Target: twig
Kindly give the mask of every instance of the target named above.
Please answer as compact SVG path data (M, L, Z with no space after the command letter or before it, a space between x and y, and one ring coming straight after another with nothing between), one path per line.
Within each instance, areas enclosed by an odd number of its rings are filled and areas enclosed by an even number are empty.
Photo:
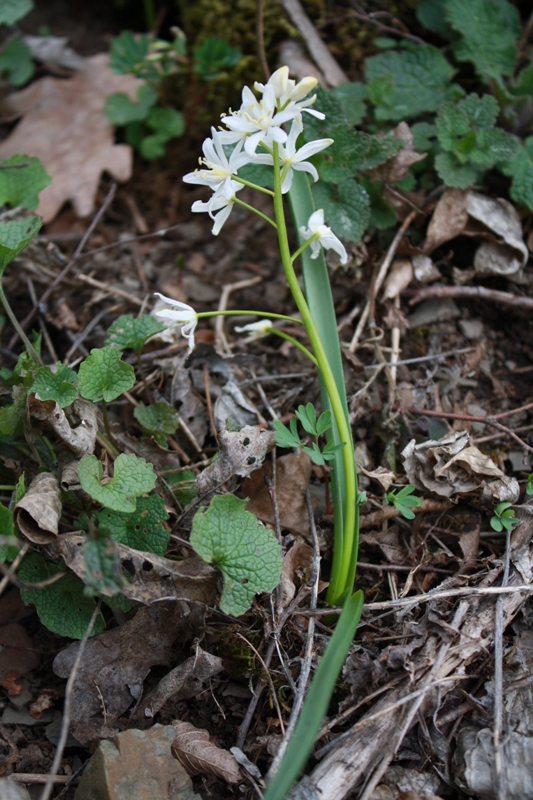
M464 286L430 286L417 291L415 295L409 299L409 305L414 305L426 299L435 297L442 298L450 298L479 299L500 304L510 308L518 309L528 311L533 310L533 298L516 296L509 293L490 289L482 286L476 286L472 287Z
M203 378L206 401L208 413L213 435L218 443L218 432L216 428L216 424L214 415L213 410L213 406L210 392L209 377L208 367L206 362L204 362L203 367Z
M241 633L237 632L236 636L242 639L247 644L257 657L262 667L271 690L273 701L277 712L281 730L284 735L285 733L285 728L279 702L269 669L265 663L265 662L257 650Z
M410 213L403 222L395 236L380 267L373 289L373 297L369 298L362 313L353 337L349 347L350 351L355 352L362 332L366 324L374 300L377 296L401 241L409 226L416 216L418 212L415 210Z
M364 365L364 370L376 369L380 370L385 366L396 366L407 365L437 360L461 354L471 353L476 348L470 347L441 353L435 353L431 355L411 358L392 362L382 363L378 364Z
M73 688L84 651L88 640L100 611L100 600L95 608L83 637L80 642L77 654L66 686L61 731L56 751L48 779L41 795L40 800L49 800L50 795L53 787L55 777L61 763L62 758L68 735L70 723L70 713Z
M16 570L29 548L29 544L25 542L20 549L12 563L7 568L4 564L0 565L4 573L4 576L0 582L0 596L2 595L6 587L9 583L14 581Z
M350 12L349 15L363 22L376 26L382 31L387 33L391 33L419 44L427 44L424 40L417 36L408 32L383 23L376 18L379 13L381 13L389 15L389 12L375 12L371 14L367 14L361 9L357 3L354 3L355 10Z
M320 37L311 21L298 0L279 0L287 12L304 39L311 55L315 62L320 68L329 85L333 87L349 82L349 78L340 67Z
M401 516L400 511L394 506L388 505L376 511L360 517L360 529L377 526L387 520L396 518ZM419 514L437 511L446 511L455 505L450 501L440 501L427 498L423 500L423 504L418 508L413 509L414 513Z

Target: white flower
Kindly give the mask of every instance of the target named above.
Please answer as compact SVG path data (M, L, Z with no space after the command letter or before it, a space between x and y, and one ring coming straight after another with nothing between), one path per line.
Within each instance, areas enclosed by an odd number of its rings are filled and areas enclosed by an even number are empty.
M315 167L305 160L324 149L333 143L333 139L321 139L312 141L304 145L296 151L296 142L299 135L303 130L303 125L300 114L293 121L286 143L279 145L279 159L281 167L281 175L286 170L281 189L283 194L287 193L292 186L293 170L304 171L310 174L316 182L319 177ZM254 163L272 165L274 160L270 154L255 154Z
M194 212L208 212L214 222L212 233L217 236L232 210L235 199L235 193L243 188L243 185L235 181L229 181L224 183L212 196L209 201L205 202L201 201L195 201L190 209ZM214 214L217 210L218 214Z
M250 162L250 156L242 152L242 142L238 143L228 159L223 147L224 137L215 128L211 128L212 139L205 139L202 147L204 156L200 161L206 168L197 169L183 177L184 182L192 184L204 185L216 190L226 184L230 184L232 176L237 174L239 168Z
M283 143L287 140L287 135L280 125L292 120L299 112L296 107L278 112L274 88L266 84L262 99L258 101L248 86L243 87L241 108L229 116L225 116L221 119L233 133L238 134L244 141L245 152L253 156L260 142L270 145L274 142Z
M197 314L192 307L184 303L165 296L157 292L155 294L173 308L155 311L154 315L160 318L171 326L178 324L182 325L181 333L188 341L189 349L192 350L195 344L194 339L194 332L198 322L198 318Z
M313 105L316 99L316 95L304 100L307 95L318 83L317 79L312 77L304 77L298 84L293 80L289 78L289 67L283 66L274 72L270 77L266 85L258 82L254 83L254 88L263 94L268 86L273 87L278 106L282 110L304 110L316 117L323 120L326 116L320 112L311 109L307 107Z
M311 258L317 258L320 251L320 245L325 249L332 249L340 255L340 264L346 264L348 259L347 253L342 243L335 235L328 226L324 225L324 214L323 209L319 209L310 216L308 223L308 227L301 226L299 230L303 238L306 240L314 238L310 245L312 252Z
M269 335L274 323L269 319L264 318L254 323L249 323L241 327L237 326L233 329L239 333L247 332L261 336Z

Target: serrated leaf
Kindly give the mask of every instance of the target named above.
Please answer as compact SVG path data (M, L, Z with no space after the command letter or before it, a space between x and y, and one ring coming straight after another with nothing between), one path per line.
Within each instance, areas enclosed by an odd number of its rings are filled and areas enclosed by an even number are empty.
M137 102L132 101L130 97L124 92L117 92L110 95L106 98L105 105L105 114L108 119L116 125L125 125L132 122L145 120L150 110L155 104L158 98L157 94L153 88L147 84L142 84L137 90Z
M21 431L26 409L26 403L27 391L24 386L18 385L14 385L12 392L13 403L0 408L0 434L9 436L13 436Z
M22 39L16 37L9 42L0 54L0 72L6 72L9 77L9 82L12 86L19 87L26 83L34 75L35 67L30 48Z
M7 203L12 207L23 206L33 211L37 206L39 201L38 193L50 183L51 179L38 158L21 155L15 155L0 162L0 205Z
M138 352L140 352L149 338L165 330L165 326L153 316L147 315L142 315L138 317L133 317L133 315L123 315L116 319L107 331L108 336L106 340L106 345L114 346L120 349L125 349L130 348Z
M0 222L0 280L6 267L32 240L36 235L41 227L42 223L42 218L35 216L6 222Z
M370 204L368 194L364 188L352 178L336 187L319 182L313 186L313 195L316 207L324 209L325 218L335 234L349 241L358 242L366 229L370 215Z
M98 349L92 349L89 357L81 363L78 376L78 384L81 397L96 402L102 399L106 402L110 402L133 387L135 380L135 373L132 366L121 361L121 352L111 345Z
M32 0L2 0L0 7L0 24L12 25L31 11L34 5Z
M113 540L136 550L149 552L163 556L168 545L169 535L162 522L169 518L163 500L157 493L146 497L138 497L135 511L128 513L114 511L108 508L95 512L95 516L100 526L108 529Z
M467 3L462 0L446 0L446 18L453 30L460 34L462 38L453 44L454 54L459 61L468 61L473 63L479 76L485 80L490 77L496 78L502 75L510 75L514 72L517 50L517 41L520 34L520 18L518 10L505 0L471 0Z
M344 83L332 89L332 93L339 102L349 124L355 126L360 125L366 113L366 100L368 97L368 89L363 83Z
M273 532L261 525L251 513L245 510L246 500L240 500L233 495L214 496L208 509L197 512L193 520L190 541L198 555L207 562L215 564L223 574L224 584L219 607L226 613L237 617L246 612L257 592L270 592L278 585L281 573L282 562L279 544Z
M513 201L517 203L522 203L526 205L533 211L533 135L525 140L524 145L520 147L507 163L501 167L504 174L510 176L512 179L510 190L510 195Z
M73 385L77 377L76 372L61 362L57 362L55 373L50 367L46 366L39 369L35 374L33 384L30 391L37 393L41 400L53 400L62 408L69 406L75 401L78 395L77 388Z
M479 164L487 168L494 166L497 162L509 160L519 147L519 141L517 137L499 128L487 128L478 132L476 136L476 148L471 152L470 157L473 163Z
M49 630L60 635L75 639L81 639L85 633L95 608L95 600L84 595L84 586L81 580L71 573L69 573L55 582L43 588L34 589L20 588L21 597L26 604L34 604L40 620ZM45 561L35 552L25 558L18 572L20 579L30 583L36 583L46 580L61 571L63 567ZM100 613L96 619L91 636L105 629L105 620Z
M79 475L80 483L84 491L103 506L116 511L133 512L136 508L136 498L153 490L156 480L156 475L151 464L133 454L128 455L120 454L114 462L114 474L113 478L102 484L102 465L94 455L84 455L79 464Z
M195 60L194 71L202 76L204 80L209 81L213 80L223 70L236 65L242 56L240 48L231 46L224 40L216 36L206 38L199 47L194 50L194 56Z
M458 164L451 153L440 153L435 160L435 166L440 177L447 186L454 188L466 189L474 185L479 179L481 173L479 168L472 164Z
M375 107L375 115L378 120L402 121L424 113L436 111L442 103L457 98L463 94L463 90L456 84L450 83L455 72L440 50L429 45L410 45L403 50L389 51L367 59L365 69L370 98Z
M134 410L134 416L146 433L152 436L163 447L167 447L167 436L172 436L178 428L178 415L175 408L164 402L155 402L146 407L142 402Z
M445 18L445 14L446 0L423 0L417 3L415 11L418 21L427 29L439 34L445 38L451 38L453 32L451 27Z
M126 583L122 573L122 568L119 553L115 543L112 538L100 532L95 535L88 537L83 545L83 553L86 571L84 593L89 596L106 592L120 593Z

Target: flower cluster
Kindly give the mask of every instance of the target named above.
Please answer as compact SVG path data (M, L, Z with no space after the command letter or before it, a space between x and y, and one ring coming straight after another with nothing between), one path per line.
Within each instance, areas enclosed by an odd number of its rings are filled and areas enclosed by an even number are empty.
M208 202L196 201L191 208L195 212L208 212L214 221L212 232L217 235L230 214L236 199L236 194L245 185L239 177L239 170L244 166L252 164L274 165L273 144L277 144L280 173L283 195L291 189L294 171L306 171L315 181L319 179L316 169L307 159L329 146L333 140L325 138L309 142L298 148L297 141L303 130L303 111L324 120L324 114L312 108L317 95L308 96L317 83L315 78L307 77L297 83L289 77L289 69L285 66L275 71L266 84L256 83L254 88L261 97L259 101L249 87L245 86L242 92L242 103L240 109L222 117L226 130L211 129L211 138L203 141L203 154L199 168L183 177L185 182L209 187L213 192ZM288 132L284 129L284 125L290 127Z

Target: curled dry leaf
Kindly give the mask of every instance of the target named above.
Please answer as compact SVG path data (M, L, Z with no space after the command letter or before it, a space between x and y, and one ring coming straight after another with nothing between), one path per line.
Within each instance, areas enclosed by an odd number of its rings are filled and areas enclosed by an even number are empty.
M211 742L208 731L196 728L190 723L176 720L172 722L176 730L176 737L171 748L172 753L185 768L191 776L206 774L221 778L230 783L242 783L244 779L235 757L229 752L218 747Z
M396 259L393 264L386 281L383 292L383 300L385 301L396 297L409 286L414 277L413 265L410 259L401 258L403 259Z
M39 473L32 481L26 495L16 504L14 512L15 520L22 534L35 544L46 545L51 543L58 537L58 526L62 508L60 488L57 478L52 473Z
M197 647L194 655L176 667L163 677L155 689L151 691L143 701L138 711L137 716L153 717L164 705L171 698L175 701L193 697L201 692L205 683L212 677L222 671L223 667L222 659Z
M520 218L514 206L505 199L488 197L475 192L469 191L466 197L466 209L469 216L480 222L497 236L503 242L487 241L482 243L474 255L474 267L478 275L501 275L505 276L516 275L526 263L528 259L528 251L522 237L522 228Z
M180 599L208 604L215 598L216 584L219 573L217 569L198 558L189 558L182 561L175 561L147 552L138 551L119 543L115 543L121 563L128 580L122 591L127 598L146 604L157 602L165 598L176 600ZM54 550L83 581L86 577L86 566L82 547L86 539L86 535L76 532L63 535L57 539ZM104 589L101 593L112 597L113 591Z
M274 432L255 426L245 426L238 432L222 430L219 434L219 454L217 460L203 471L197 478L196 485L199 492L203 494L213 490L234 475L246 477L261 466L267 453L275 447L276 437Z
M296 588L297 584L301 584L301 580L304 576L308 577L312 564L313 550L307 543L297 539L285 555L283 559L283 565L280 579L278 599L278 613L287 607L294 597L296 593Z
M4 100L2 107L4 114L19 115L23 117L11 134L0 144L0 160L18 154L38 157L52 178L52 183L41 192L37 212L47 222L52 220L65 202L71 201L78 216L87 217L93 210L101 173L106 170L118 181L127 181L131 175L132 163L132 149L126 144L115 144L113 138L114 126L104 115L105 98L113 92L126 92L133 97L140 82L131 75L118 75L109 70L109 55L102 53L86 58L83 68L71 78L61 79L48 76L37 80L24 90L13 93Z
M466 494L483 491L483 499L494 503L501 502L500 496L504 494L510 502L516 502L519 495L519 486L516 479L507 477L488 456L484 454L476 447L471 445L468 433L460 430L438 440L429 440L418 445L413 438L401 453L408 479L416 488L426 490L443 497L451 498L455 494Z
M216 400L213 410L216 428L221 431L225 428L227 419L231 419L241 426L254 426L260 417L259 413L255 407L251 402L243 393L233 379L229 379L223 386Z
M442 196L436 206L431 220L428 226L427 234L424 246L424 253L429 254L441 245L461 234L464 230L468 221L468 214L466 208L466 192L459 189L447 189Z
M98 430L96 405L79 397L72 405L71 409L74 415L79 419L79 423L73 428L63 409L53 400L42 401L37 393L30 393L27 403L28 410L31 416L52 428L62 445L57 452L58 460L61 471L61 486L64 491L74 491L80 488L78 473L78 465L81 458L86 454L93 454Z

